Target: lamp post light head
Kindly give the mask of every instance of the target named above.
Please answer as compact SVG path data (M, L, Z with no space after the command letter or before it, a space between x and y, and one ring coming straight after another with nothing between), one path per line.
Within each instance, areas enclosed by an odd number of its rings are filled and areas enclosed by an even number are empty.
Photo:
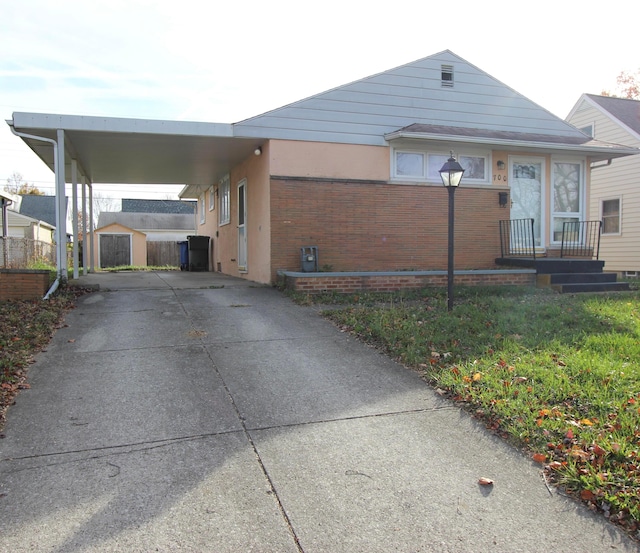
M458 187L464 173L462 166L458 163L453 155L451 151L451 156L439 171L444 186L448 188L451 187Z

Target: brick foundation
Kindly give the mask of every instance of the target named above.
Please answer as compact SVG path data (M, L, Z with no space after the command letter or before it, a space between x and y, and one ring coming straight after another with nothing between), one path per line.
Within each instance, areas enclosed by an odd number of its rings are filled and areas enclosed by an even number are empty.
M447 271L411 271L393 272L307 273L283 271L278 274L278 283L289 290L311 293L331 292L348 293L360 291L381 292L387 292L405 289L416 289L428 287L445 287L447 283ZM470 286L477 285L510 285L535 286L536 280L535 270L480 270L476 271L457 271L454 276L454 284Z
M0 301L13 300L20 300L41 298L45 295L49 288L50 274L49 270L31 270L9 269L0 269Z

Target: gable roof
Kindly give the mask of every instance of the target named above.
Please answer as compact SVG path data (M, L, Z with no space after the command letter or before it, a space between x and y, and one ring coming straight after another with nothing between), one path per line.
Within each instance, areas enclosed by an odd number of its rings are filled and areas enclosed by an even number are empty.
M94 230L98 234L110 234L119 233L123 231L129 231L136 234L146 236L145 233L122 224L118 222L110 222L103 226L99 226Z
M378 145L385 145L385 135L413 124L425 124L459 128L566 137L579 137L581 133L577 129L450 51L445 51L313 96L235 124L233 134L245 136L267 136L271 138L313 140ZM453 81L443 81L443 70L453 72Z
M582 99L585 99L597 107L606 112L613 118L633 132L640 138L640 101L638 100L605 96L589 94L584 94Z
M174 200L158 200L136 199L122 199L122 212L147 213L182 214L188 214L193 215L195 211L196 202L192 201Z
M55 227L56 223L56 215L55 196L36 195L30 194L21 195L20 213L34 219L44 221ZM67 203L69 198L65 198L65 206Z
M195 222L193 214L169 214L147 213L117 212L100 212L98 220L98 229L116 223L134 229L141 231L162 230L195 231Z

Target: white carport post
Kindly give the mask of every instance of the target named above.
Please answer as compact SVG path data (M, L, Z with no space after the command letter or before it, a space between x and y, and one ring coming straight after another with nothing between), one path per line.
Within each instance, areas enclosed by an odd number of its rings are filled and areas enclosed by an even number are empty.
M57 158L56 185L56 230L57 242L56 246L57 254L57 270L60 281L64 284L68 278L66 251L66 230L65 201L66 197L65 182L65 134L63 129L57 129Z
M90 227L89 236L89 248L90 254L89 269L92 274L94 270L94 231L93 206L93 190L91 182L88 186L89 186L89 229Z
M87 275L87 243L88 239L87 234L87 227L86 223L87 215L86 179L84 174L82 178L81 199L82 207L81 211L82 215L82 224L83 252L82 267L83 271L83 275Z
M72 213L73 251L73 279L79 279L79 260L78 237L78 189L77 191L78 182L77 159L71 159L71 173L72 195Z

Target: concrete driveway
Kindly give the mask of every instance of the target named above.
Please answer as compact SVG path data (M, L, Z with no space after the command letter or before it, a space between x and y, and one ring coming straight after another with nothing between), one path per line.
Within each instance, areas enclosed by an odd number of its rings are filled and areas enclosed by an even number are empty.
M31 389L23 391L9 412L4 439L0 441L0 551L21 552L299 552L314 553L371 552L506 553L637 551L637 546L600 517L546 487L539 467L492 435L454 406L440 398L415 374L340 331L311 308L296 306L274 289L213 273L102 273L81 278L83 283L99 283L102 289L82 298L30 371ZM494 487L478 486L479 477L493 478Z

